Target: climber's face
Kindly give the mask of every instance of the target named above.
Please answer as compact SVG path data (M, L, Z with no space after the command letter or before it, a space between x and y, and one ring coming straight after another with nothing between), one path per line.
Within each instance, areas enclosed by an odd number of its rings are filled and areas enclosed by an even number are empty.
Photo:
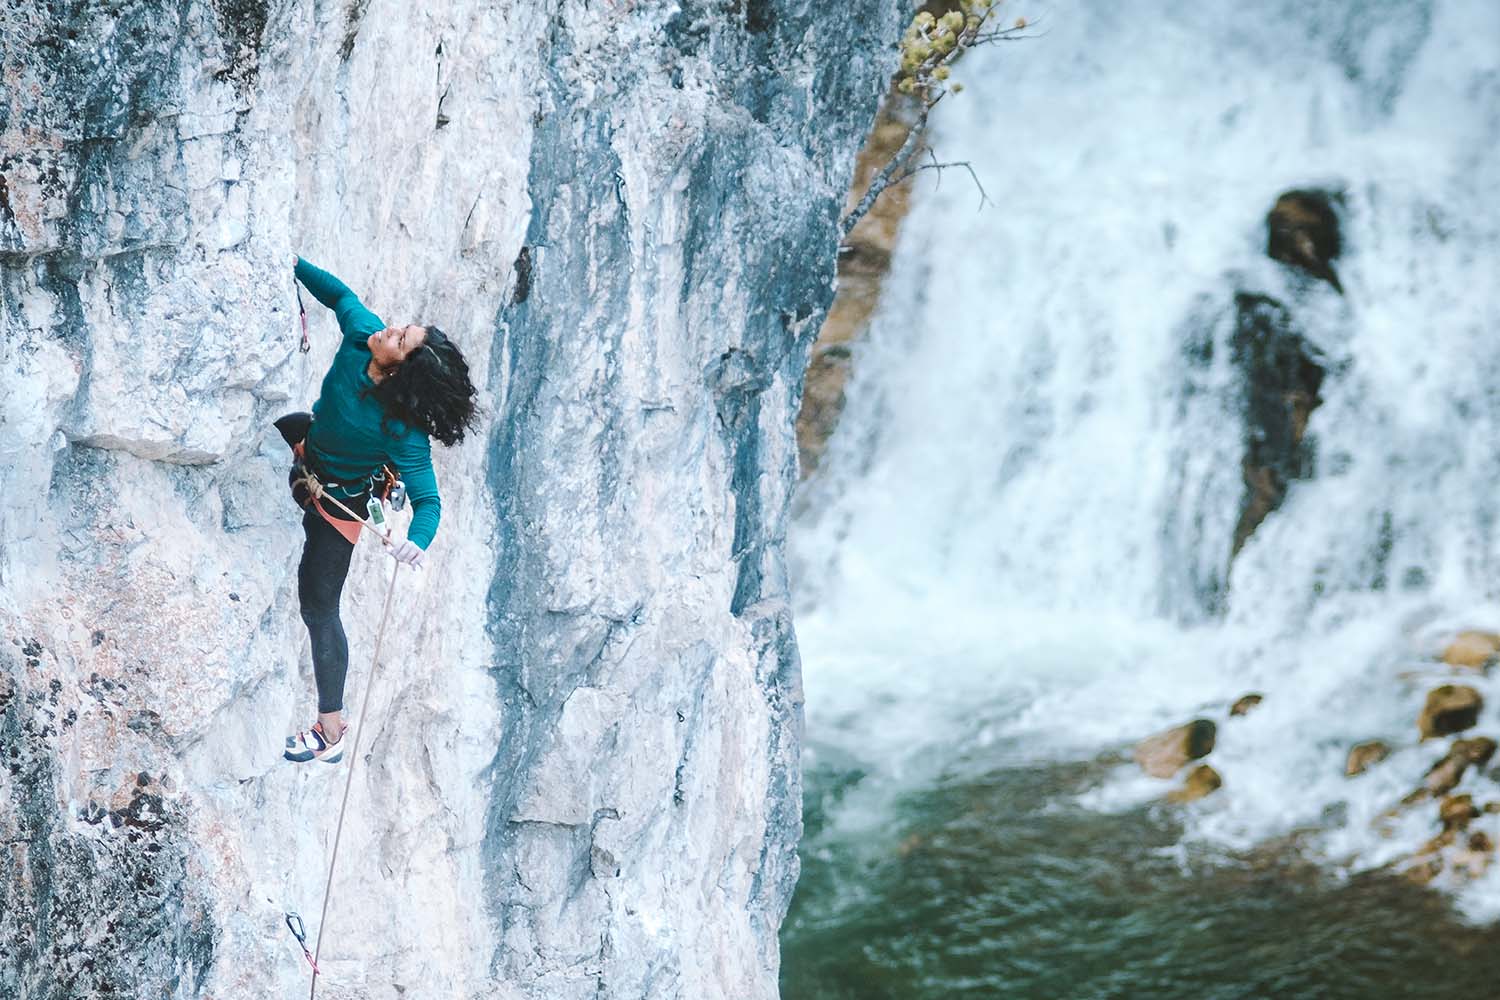
M375 363L384 369L392 369L398 367L410 354L422 347L426 339L427 329L417 324L398 327L387 327L369 336L367 342Z

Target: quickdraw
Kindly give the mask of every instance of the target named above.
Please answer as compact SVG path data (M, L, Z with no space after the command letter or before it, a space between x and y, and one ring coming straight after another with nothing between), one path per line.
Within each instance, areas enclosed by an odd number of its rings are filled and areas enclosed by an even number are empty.
M306 312L300 290L300 286L294 283L299 307L299 314L301 326L301 336L300 351L307 354L311 349Z
M406 488L404 482L399 479L394 469L389 464L383 464L380 470L371 479L371 491L378 494L381 501L389 503L392 509L398 511L404 508L406 496Z
M316 961L306 942L305 931L300 915L294 911L285 913L285 922L301 948L305 958L311 967L315 976L320 972Z

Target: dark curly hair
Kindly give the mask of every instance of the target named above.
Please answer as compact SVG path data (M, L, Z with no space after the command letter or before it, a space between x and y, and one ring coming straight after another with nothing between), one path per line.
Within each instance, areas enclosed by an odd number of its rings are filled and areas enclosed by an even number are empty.
M438 327L427 325L424 344L411 353L396 370L362 394L376 397L383 410L382 429L389 431L388 421L395 420L423 431L449 447L463 440L477 417L476 390L470 379L468 364L459 350Z

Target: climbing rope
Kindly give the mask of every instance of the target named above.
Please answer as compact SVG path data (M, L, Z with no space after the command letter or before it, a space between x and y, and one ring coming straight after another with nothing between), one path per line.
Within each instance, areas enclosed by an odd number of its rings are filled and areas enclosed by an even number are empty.
M335 832L315 947L308 955L300 918L294 913L287 914L287 923L298 940L312 969L309 1000L314 1000L319 972L318 961L325 929L342 830L358 756L359 743L379 661L379 656L391 610L396 580L401 565L398 561L393 567L376 636L370 671L358 718L361 724L354 728L353 746L346 751L350 754L348 771ZM305 469L299 481L307 488L315 503L326 498L361 526L369 529L386 545L392 545L392 532L388 526L383 532L379 526L354 513L350 508L328 492L313 474Z
M358 756L359 742L379 660L380 649L390 613L396 580L401 566L399 562L394 565L384 604L384 608L376 638L370 673L358 718L362 724L354 729L355 733L346 785L341 803L325 890L316 943L311 960L313 970L309 1000L314 1000L318 975L317 961L320 956L339 846L344 819Z

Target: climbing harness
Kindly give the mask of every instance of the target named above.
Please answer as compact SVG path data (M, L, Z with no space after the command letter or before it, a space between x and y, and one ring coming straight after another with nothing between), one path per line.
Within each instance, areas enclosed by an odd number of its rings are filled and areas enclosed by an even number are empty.
M294 282L299 308L299 314L301 325L301 335L300 352L309 353L311 349L306 311L300 289L300 285Z
M319 970L313 955L308 949L305 937L305 931L300 915L294 911L288 911L285 916L286 923L302 950L305 958L311 966L315 976Z
M303 447L300 442L293 448L298 460L292 475L292 485L294 493L299 489L307 493L308 501L323 519L336 530L352 545L357 542L361 529L366 526L365 518L355 512L329 492L329 488L339 486L333 483L325 484L307 467L303 453ZM324 499L347 514L348 519L336 517L323 505ZM373 528L383 541L389 542L389 532Z
M387 544L391 544L390 529L386 526L382 502L388 500L394 510L403 509L405 502L405 485L388 466L383 466L359 493L369 493L365 517L357 514L330 492L330 488L339 488L341 484L321 481L308 466L302 441L292 446L297 462L291 479L294 495L298 487L306 492L310 502L322 517L352 544L356 542L362 527L369 528ZM322 504L325 499L349 516L347 520L333 516Z

